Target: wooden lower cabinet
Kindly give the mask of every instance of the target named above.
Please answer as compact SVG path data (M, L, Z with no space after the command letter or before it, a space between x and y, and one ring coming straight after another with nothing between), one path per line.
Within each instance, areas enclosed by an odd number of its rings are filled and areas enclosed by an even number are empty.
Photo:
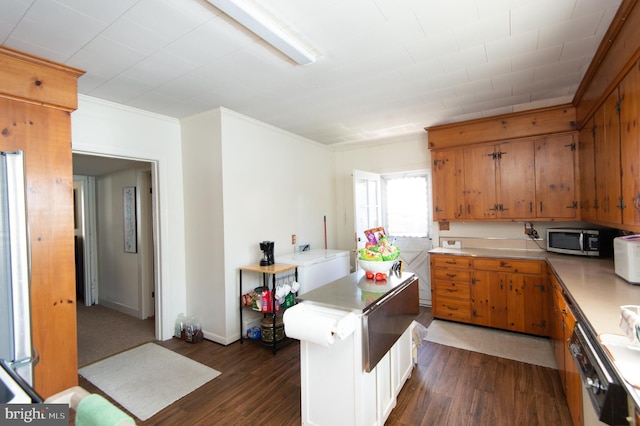
M550 284L552 295L552 318L551 331L550 335L558 368L559 373L574 426L580 426L583 424L582 384L578 369L572 356L569 347L569 342L576 320L564 296L564 292L560 283L556 276L550 271L548 275L548 280Z
M470 271L469 272L470 261L469 257L461 256L437 255L430 255L431 277L432 305L432 313L435 318L438 318L462 322L471 322L470 289L469 285Z
M582 382L569 348L569 342L576 320L565 297L562 285L553 272L548 269L545 261L502 258L487 258L441 254L430 254L433 314L437 318L542 336L550 336L561 380L574 425L583 425L582 396Z
M495 258L481 258L432 254L431 263L433 314L435 318L446 319L514 331L544 336L549 336L548 301L548 292L546 288L546 265L544 261Z

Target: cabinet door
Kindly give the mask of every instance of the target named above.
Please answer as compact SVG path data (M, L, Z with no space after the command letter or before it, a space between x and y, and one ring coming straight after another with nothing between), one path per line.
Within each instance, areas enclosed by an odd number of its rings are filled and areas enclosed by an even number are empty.
M375 368L376 380L376 398L377 416L378 424L383 424L395 406L395 395L393 391L392 380L391 352L388 352L378 363Z
M508 328L509 330L539 335L548 335L548 317L547 310L548 308L546 287L542 276L533 276L517 274L506 274L505 281L507 286L508 320Z
M576 320L571 311L568 308L565 317L565 339L564 350L566 381L566 394L567 402L574 426L579 426L583 425L582 383L578 368L571 354L569 346L569 342Z
M534 147L533 139L514 142L505 142L498 146L499 192L498 201L500 205L499 214L501 218L534 218L534 207L536 199Z
M574 164L575 146L573 134L549 136L535 141L535 153L537 218L565 218L570 219L577 217L577 205L575 195L575 177Z
M524 276L525 285L524 290L524 312L525 318L524 333L533 334L543 336L548 336L550 331L549 320L549 293L543 276Z
M474 324L504 329L507 329L507 296L504 279L504 274L487 271L473 271L470 286L470 293L472 309L472 321Z
M621 212L618 206L621 196L619 118L617 106L618 102L618 93L616 89L595 113L594 118L596 131L595 136L596 189L598 204L596 215L598 221L617 224L621 223Z
M564 317L567 307L563 297L561 285L553 273L549 271L548 279L551 288L552 306L550 310L550 336L559 373L564 391L566 392L566 379L564 361L564 347L565 343L564 336Z
M625 77L619 85L620 94L620 121L621 126L620 143L622 186L622 197L625 207L622 212L622 223L630 225L640 225L640 166L640 151L637 144L640 139L640 129L638 121L640 114L640 62L638 62Z
M463 188L463 155L462 150L446 150L442 151L432 151L432 162L433 166L432 170L433 188L432 196L433 198L433 209L434 221L446 221L460 218L462 215L464 200L462 192Z
M581 220L588 221L596 221L596 202L595 176L596 172L595 165L595 128L593 118L591 118L583 128L579 134L579 150L580 180L579 184L580 188L580 200L579 207Z
M495 151L494 146L480 146L467 148L463 150L464 159L464 193L465 205L463 209L463 218L478 219L492 219L497 217L496 178L496 168Z

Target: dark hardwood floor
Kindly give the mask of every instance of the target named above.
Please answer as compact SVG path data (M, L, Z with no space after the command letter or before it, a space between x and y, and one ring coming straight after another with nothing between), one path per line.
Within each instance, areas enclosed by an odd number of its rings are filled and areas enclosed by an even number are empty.
M570 416L556 370L462 350L423 341L418 353L418 363L401 392L386 425L492 425L571 425ZM158 344L221 371L221 375L144 422L138 421L139 425L296 425L301 424L300 397L299 346L295 340L281 349L275 356L259 343L251 341L224 346L207 341L197 344L191 344L174 339ZM418 321L427 327L432 320L430 308L422 308ZM80 376L80 385L90 392L102 392ZM73 425L73 414L69 422Z

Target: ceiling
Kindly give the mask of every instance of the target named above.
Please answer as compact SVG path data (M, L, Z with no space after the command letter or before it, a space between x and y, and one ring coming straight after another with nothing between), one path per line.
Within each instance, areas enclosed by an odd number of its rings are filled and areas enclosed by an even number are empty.
M125 159L127 158L117 158L73 153L73 174L84 176L96 176L94 177L109 175L120 171L129 170L134 168L138 169L151 170L152 166L151 163L147 162Z
M571 102L581 80L621 1L609 0L240 0L274 17L283 29L290 33L317 56L317 62L301 67L203 0L1 0L0 5L0 44L87 71L78 81L79 93L169 116L181 118L221 106L327 145L345 145L423 133L423 127Z

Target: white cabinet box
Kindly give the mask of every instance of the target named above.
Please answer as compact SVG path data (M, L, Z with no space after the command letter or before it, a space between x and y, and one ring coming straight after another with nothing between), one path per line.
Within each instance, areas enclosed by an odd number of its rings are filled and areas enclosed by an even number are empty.
M350 273L350 260L348 251L324 249L299 252L290 254L276 256L276 263L298 266L298 281L301 287L297 294L303 294L347 275Z

